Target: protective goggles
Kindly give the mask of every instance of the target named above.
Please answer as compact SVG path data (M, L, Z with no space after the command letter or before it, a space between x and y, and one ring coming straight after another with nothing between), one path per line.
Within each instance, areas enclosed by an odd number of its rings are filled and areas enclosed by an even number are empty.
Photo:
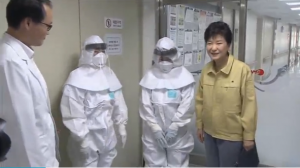
M89 44L85 46L85 50L92 50L97 49L102 50L106 50L107 46L106 43L98 43L94 44Z
M162 57L167 56L173 56L177 54L177 52L178 52L176 48L173 48L169 50L163 50L159 48L155 48L154 50L154 54Z

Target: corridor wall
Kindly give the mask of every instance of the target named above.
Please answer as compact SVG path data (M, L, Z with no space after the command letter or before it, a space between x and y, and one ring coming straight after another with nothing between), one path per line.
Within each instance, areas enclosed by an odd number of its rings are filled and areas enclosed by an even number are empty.
M254 61L255 63L256 46L256 42L257 24L257 15L254 15L256 14L249 10L248 9L247 17L247 21L246 38L246 50L245 63L249 64L253 64Z
M264 18L263 21L263 31L262 36L263 34L263 40L262 45L263 43L262 52L262 56L261 54L262 58L264 58L271 57L272 53L273 37L272 39L273 35L273 20L272 20L269 18Z
M61 115L59 106L62 93L63 86L70 72L77 67L82 42L90 35L96 34L102 37L107 33L115 33L122 34L123 42L123 52L121 56L110 56L110 65L120 80L123 86L123 92L128 108L129 121L127 127L128 136L127 143L124 149L117 147L118 155L114 161L113 166L117 166L134 167L141 166L141 143L140 139L141 135L140 125L140 121L138 113L139 95L139 88L138 84L141 77L141 29L141 3L137 0L52 0L54 6L53 11L54 17L53 28L47 37L43 46L34 48L35 52L35 60L45 78L48 86L51 102L52 112L59 130L60 142L60 150L62 157L62 161L60 166L67 167L71 167L66 151L66 145L69 133L65 128L62 123ZM117 30L109 29L105 29L104 21L104 17L123 18L123 29ZM6 28L5 10L8 0L0 0L0 33L5 32Z
M232 31L234 31L234 18L233 20L234 14L233 9L223 8L222 10L223 18L222 18L224 22L226 22L229 26ZM233 49L233 45L231 45L231 48L230 53L233 54L233 50L231 49Z
M289 49L289 36L288 38L289 30L289 25L278 20L277 25L275 40L274 53L276 54L284 52L287 52Z

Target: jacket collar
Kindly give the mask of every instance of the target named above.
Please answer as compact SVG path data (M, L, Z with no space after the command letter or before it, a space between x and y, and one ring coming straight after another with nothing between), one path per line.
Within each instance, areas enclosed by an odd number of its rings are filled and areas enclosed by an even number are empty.
M230 56L229 54L228 59L226 66L221 69L220 71L223 72L223 73L228 75L230 73L234 60L234 58L231 54ZM207 73L215 73L215 74L217 73L214 68L214 63L212 60L208 65L208 69Z

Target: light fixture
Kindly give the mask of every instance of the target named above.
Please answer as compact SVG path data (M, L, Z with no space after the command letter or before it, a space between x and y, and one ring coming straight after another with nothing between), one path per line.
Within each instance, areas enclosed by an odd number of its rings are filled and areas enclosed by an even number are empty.
M297 8L291 8L291 10L300 10L300 7L295 7Z
M289 2L291 3L286 3L286 4L291 6L296 5L300 5L300 2Z
M278 1L287 2L293 2L298 1L299 3L299 0L280 0Z

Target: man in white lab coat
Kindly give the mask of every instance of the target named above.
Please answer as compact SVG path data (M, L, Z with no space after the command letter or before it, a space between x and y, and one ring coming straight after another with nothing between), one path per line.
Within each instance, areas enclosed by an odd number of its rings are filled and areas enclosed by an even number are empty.
M59 167L58 138L53 118L51 113L50 104L46 83L42 75L33 59L34 52L31 46L41 46L48 33L52 26L52 8L50 0L10 0L6 9L6 16L9 28L0 41L0 118L3 118L7 123L5 131L10 137L12 141L12 146L6 157L8 158L0 165L6 167Z
M127 136L125 127L128 119L127 108L122 92L122 86L115 74L107 64L109 63L108 59L108 55L105 54L106 45L100 37L96 35L93 35L86 39L84 44L79 62L79 67L70 73L69 77L65 85L61 102L61 111L64 125L70 130L71 134L69 138L68 147L69 156L72 162L74 167L110 167L117 154L115 147L117 143L116 134L114 129L114 125L116 126L118 134L121 135L122 144L124 148Z
M186 126L191 121L194 111L189 110L193 100L194 94L194 88L195 82L193 76L187 69L182 66L177 49L174 43L170 38L164 37L157 42L156 48L154 51L154 64L150 70L145 75L141 81L142 91L139 113L143 121L143 133L142 137L143 147L143 155L146 167L188 167L189 161L189 153L193 150L194 144L193 136Z

